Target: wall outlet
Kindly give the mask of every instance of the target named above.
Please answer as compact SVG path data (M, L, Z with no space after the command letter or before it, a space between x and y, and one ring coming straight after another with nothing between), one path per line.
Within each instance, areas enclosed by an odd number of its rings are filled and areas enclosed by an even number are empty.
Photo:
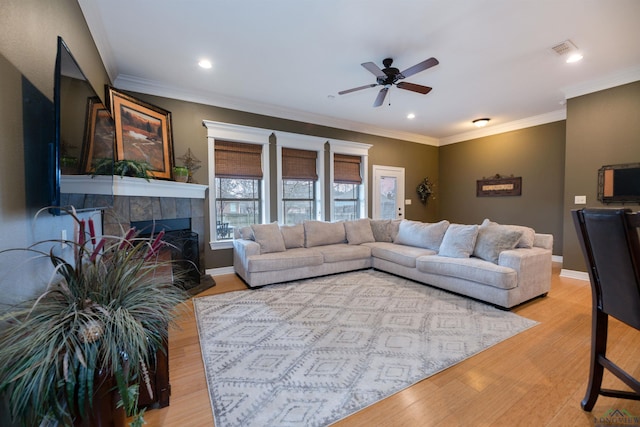
M405 205L410 205L412 204L412 200L410 199L405 199Z
M574 199L574 204L586 204L586 196L584 195L580 196L575 196Z

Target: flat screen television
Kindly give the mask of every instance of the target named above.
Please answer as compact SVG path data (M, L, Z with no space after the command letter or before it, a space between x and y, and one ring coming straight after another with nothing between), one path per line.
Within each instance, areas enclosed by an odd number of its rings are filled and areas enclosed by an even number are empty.
M598 200L604 203L640 203L640 163L632 163L628 164L608 165L599 169L598 174Z
M112 118L79 66L62 38L58 36L58 45L54 83L55 143L51 153L51 206L58 207L73 206L76 210L103 209L113 205L113 191L109 194L104 194L104 177L101 177L101 192L92 192L92 172L95 161L106 159L113 161L114 129ZM74 182L81 181L83 185L73 185L74 190L67 192L61 183L64 178ZM87 189L78 192L77 187ZM59 212L54 209L53 213Z

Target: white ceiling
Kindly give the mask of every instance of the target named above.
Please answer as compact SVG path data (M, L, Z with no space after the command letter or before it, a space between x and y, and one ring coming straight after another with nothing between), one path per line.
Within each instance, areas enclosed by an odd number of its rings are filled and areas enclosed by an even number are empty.
M440 145L496 132L563 119L565 115L565 99L640 79L640 1L634 0L292 0L78 0L111 79L118 88L308 122ZM381 86L339 96L339 91L375 82L375 77L359 64L372 61L382 68L382 59L390 56L401 71L432 56L438 59L440 64L405 80L434 88L427 96L392 87L383 107L371 107ZM570 38L585 56L580 63L568 64L550 48ZM490 125L475 132L471 120L490 116ZM210 70L201 69L196 63L203 57L214 63ZM408 120L406 114L415 113L416 119Z

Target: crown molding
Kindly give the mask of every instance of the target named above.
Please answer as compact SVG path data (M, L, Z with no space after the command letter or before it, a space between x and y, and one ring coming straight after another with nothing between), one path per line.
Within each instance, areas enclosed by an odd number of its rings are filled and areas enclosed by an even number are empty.
M157 82L132 76L120 74L114 82L115 86L120 89L186 101L193 102L284 119L297 121L379 136L435 146L439 145L439 140L433 137L407 132L391 130L362 123L315 114L252 101L245 99L223 95L205 91L192 91L161 84Z
M562 89L566 99L572 98L603 90L630 83L640 80L640 64L611 74L602 78L574 85L572 85Z
M480 129L463 133L440 139L440 146L446 145L469 140L507 132L559 121L566 119L566 108L558 110L506 123L498 125L490 126Z

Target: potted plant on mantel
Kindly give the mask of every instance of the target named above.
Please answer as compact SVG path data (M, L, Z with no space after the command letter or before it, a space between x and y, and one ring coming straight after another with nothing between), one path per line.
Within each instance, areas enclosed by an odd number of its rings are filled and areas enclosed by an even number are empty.
M113 382L118 404L132 420L131 426L142 425L144 411L137 408L138 387L149 387L149 369L152 359L168 337L167 327L175 321L176 307L188 296L175 282L176 278L166 264L172 262L159 260L158 255L163 244L161 232L151 238L140 238L132 228L121 237L111 236L96 237L91 219L87 223L68 211L77 224L75 240L39 242L26 249L11 249L0 252L24 250L50 260L54 268L54 275L45 292L35 300L26 302L0 315L0 395L6 395L12 420L27 426L38 425L44 420L52 420L64 425L105 425L99 408L104 408L104 388ZM61 251L61 244L70 245L71 261L56 253ZM112 418L116 409L107 401L106 416ZM119 422L110 421L109 425L124 425L125 417L122 413Z

